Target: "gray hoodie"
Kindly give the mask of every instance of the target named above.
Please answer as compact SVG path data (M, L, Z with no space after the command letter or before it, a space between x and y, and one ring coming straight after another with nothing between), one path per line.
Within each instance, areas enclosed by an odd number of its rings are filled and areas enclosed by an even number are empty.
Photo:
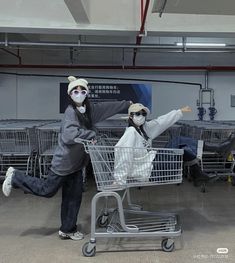
M52 161L51 170L56 174L61 176L65 176L75 172L82 169L85 161L86 154L82 145L75 142L75 139L78 138L90 140L94 138L96 134L94 130L89 130L81 126L75 111L71 105L69 105L66 110L64 116L61 127L58 140L58 145L55 151ZM95 104L91 104L91 117L93 125L110 117L122 111L127 111L128 107L130 106L130 102L126 101L118 101L116 102L104 102Z

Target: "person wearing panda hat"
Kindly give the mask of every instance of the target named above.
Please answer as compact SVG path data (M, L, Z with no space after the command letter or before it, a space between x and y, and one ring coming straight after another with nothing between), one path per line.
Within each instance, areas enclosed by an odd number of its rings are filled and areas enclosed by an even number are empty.
M77 143L76 139L82 139L91 140L95 138L96 134L94 125L99 122L104 120L116 114L127 110L131 103L130 101L103 102L94 104L89 103L88 93L89 93L88 83L85 79L68 76L69 83L67 91L70 103L65 111L58 139L58 145L54 153L49 173L46 179L36 177L28 176L23 172L11 167L8 168L4 182L2 186L2 190L5 196L9 196L13 188L20 188L26 193L48 198L54 196L61 186L62 188L61 219L61 226L59 230L59 237L62 239L80 240L84 237L82 233L77 230L77 218L80 206L82 200L83 184L82 170L85 165L85 161L87 156L81 143Z

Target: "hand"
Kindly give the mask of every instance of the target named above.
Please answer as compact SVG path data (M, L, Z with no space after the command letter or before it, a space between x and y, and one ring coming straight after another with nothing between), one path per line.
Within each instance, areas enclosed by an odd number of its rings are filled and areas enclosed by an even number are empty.
M182 108L181 107L181 111L184 113L185 112L191 112L192 111L191 107L187 106L186 106Z
M95 139L93 139L91 140L92 144L96 144L97 142L97 140Z

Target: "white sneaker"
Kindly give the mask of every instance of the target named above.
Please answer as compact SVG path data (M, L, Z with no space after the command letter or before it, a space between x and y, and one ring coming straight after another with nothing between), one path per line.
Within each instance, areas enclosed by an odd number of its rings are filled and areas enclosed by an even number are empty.
M13 167L9 167L6 173L5 179L3 183L2 188L3 193L7 198L10 194L12 189L12 177L14 173L15 169Z
M62 239L71 239L75 241L81 240L85 237L84 236L81 232L77 231L73 233L65 233L59 230L59 237Z

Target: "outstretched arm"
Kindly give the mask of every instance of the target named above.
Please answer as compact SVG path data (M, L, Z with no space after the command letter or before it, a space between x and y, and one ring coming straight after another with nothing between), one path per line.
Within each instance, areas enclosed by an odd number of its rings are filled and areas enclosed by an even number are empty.
M191 112L191 108L189 106L185 106L178 110L173 110L170 112L157 118L146 123L144 128L145 128L148 135L152 139L156 138L159 135L170 127L180 119L182 118L183 114L183 113L190 112Z
M105 102L99 103L92 105L92 111L91 116L92 114L92 119L93 123L96 123L104 120L110 117L123 111L127 111L132 102L123 100L124 101Z

